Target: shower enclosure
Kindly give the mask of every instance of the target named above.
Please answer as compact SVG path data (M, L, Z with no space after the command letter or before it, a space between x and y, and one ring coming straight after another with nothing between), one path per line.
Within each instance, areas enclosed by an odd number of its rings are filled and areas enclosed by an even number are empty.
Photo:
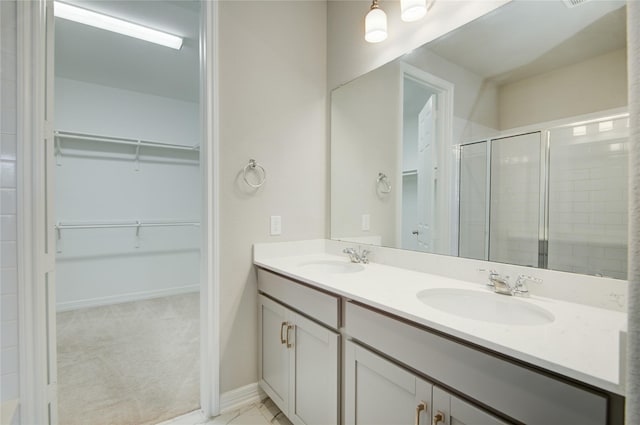
M628 114L619 114L551 128L546 130L478 141L460 146L459 177L459 255L463 257L625 279L627 262L627 202Z

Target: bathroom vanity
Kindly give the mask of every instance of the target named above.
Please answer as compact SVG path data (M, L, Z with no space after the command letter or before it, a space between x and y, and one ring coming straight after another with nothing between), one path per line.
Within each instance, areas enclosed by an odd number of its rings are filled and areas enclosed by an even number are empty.
M537 296L524 299L494 294L482 285L382 264L354 264L347 257L325 252L286 252L286 244L265 244L255 246L254 261L257 267L259 298L259 384L294 424L448 424L623 424L624 393L620 367L620 331L625 328L626 316L619 312Z

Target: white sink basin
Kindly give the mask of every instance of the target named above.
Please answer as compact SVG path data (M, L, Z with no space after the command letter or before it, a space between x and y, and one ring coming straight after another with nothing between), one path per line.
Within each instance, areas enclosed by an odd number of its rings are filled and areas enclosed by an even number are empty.
M455 315L470 319L507 325L519 325L523 326L544 325L552 322L556 319L553 314L545 309L533 304L522 301L509 296L501 295L490 292L451 288L426 289L417 294L417 298L429 307Z
M299 267L307 271L336 274L353 273L364 270L364 268L361 264L353 263L347 261L327 260L320 260L318 261L311 261L299 264Z

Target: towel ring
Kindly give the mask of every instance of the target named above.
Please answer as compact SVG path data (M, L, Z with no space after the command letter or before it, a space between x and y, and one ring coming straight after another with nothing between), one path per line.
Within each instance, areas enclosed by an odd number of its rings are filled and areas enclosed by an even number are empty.
M389 179L387 175L381 172L380 171L376 180L379 187L380 185L380 193L386 194L391 193L391 185Z
M259 165L254 159L250 159L248 164L244 167L243 174L243 178L246 184L253 188L258 188L262 186L266 181L267 175L266 177L266 172L263 166ZM258 183L251 183L247 176L250 170L257 174L261 175Z

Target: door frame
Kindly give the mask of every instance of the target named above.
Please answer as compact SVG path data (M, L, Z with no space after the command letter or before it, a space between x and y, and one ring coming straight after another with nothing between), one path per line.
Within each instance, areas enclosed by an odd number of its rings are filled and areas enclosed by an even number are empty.
M455 179L457 155L455 149L447 149L447 145L452 145L453 135L453 118L454 92L455 84L440 78L412 65L401 61L399 84L400 96L399 121L403 122L404 112L403 108L404 98L404 79L408 78L428 88L436 93L437 98L436 103L437 141L441 143L438 161L442 168L439 172L440 179L452 184ZM450 224L457 222L457 191L446 201L450 214L438 214L446 219L447 223L441 223L442 228L451 229ZM398 159L396 180L402 186L403 128L401 124L398 147ZM453 251L457 252L457 229L446 239L439 238L448 245L448 252ZM402 241L402 225L401 220L396 220L396 241ZM398 196L396 202L396 217L402 217L402 196ZM401 186L398 193L402 194Z
M53 0L35 0L27 2L17 0L18 125L17 186L18 270L20 410L22 423L57 424L57 377L55 369L55 311L47 307L55 302L55 285L47 286L47 274L55 274L55 239L52 209L54 187L52 183L53 158L53 124L47 117L53 113L52 87L47 86L47 75L53 71L53 55L47 55L47 43L53 49L53 25L47 24L53 22ZM201 167L202 189L200 300L201 339L200 348L200 411L206 418L220 414L219 371L220 367L219 288L219 186L218 81L218 2L201 0L200 57L201 91L203 95L200 102L201 126Z

